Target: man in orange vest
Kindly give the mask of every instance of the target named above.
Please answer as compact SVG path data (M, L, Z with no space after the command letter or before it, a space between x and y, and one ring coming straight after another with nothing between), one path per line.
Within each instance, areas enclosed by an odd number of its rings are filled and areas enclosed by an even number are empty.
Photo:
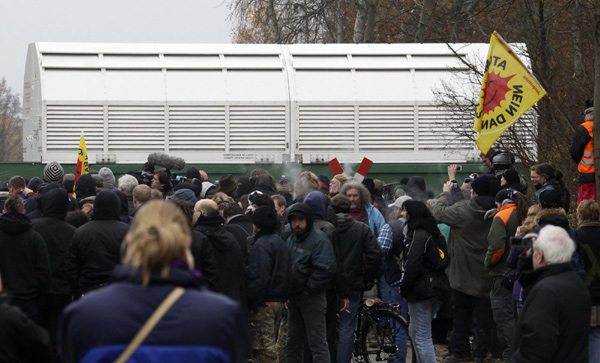
M593 135L593 100L586 100L585 120L576 130L570 150L571 157L578 164L579 180L579 185L577 205L583 200L589 199L596 200L595 185L595 173L594 158Z

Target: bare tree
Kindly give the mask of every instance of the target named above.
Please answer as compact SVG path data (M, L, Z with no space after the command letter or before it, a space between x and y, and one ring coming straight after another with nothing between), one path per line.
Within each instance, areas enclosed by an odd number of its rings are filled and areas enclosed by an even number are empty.
M600 0L595 0L595 6L596 6L594 14L595 24L595 44L596 46L595 67L594 98L594 120L600 120L600 44ZM600 202L600 181L598 178L600 171L600 141L600 127L593 127L594 147L595 182L596 192L596 200Z
M378 11L380 0L368 0L368 6L366 26L364 38L364 43L371 43L373 40L373 36L376 20L377 14L378 16Z
M369 0L357 0L357 9L355 22L354 29L354 35L353 37L354 43L361 43L364 41L365 29L365 25L367 18L367 6L368 8L367 1Z
M424 35L425 29L428 25L430 21L431 15L432 6L433 6L432 0L423 0L418 28L417 32L415 36L415 43L424 43Z
M4 78L0 82L0 161L5 162L9 162L22 161L22 130L21 109L19 96L13 93L7 84Z

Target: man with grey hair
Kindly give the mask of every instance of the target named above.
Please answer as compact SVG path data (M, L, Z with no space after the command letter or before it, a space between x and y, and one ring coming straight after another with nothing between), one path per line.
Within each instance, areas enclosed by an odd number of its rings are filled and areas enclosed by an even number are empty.
M133 212L134 212L136 208L133 202L133 191L135 187L139 184L138 180L134 176L127 174L121 176L118 180L118 189L122 191L126 195L128 203L128 214L131 216Z
M342 187L341 194L347 196L351 202L350 214L354 220L368 224L377 238L385 224L385 220L382 214L371 204L371 195L364 185L356 180L350 180Z
M584 282L572 269L570 261L576 245L564 229L550 225L543 228L537 238L533 240L532 256L534 271L521 277L520 281L525 291L529 291L517 323L511 347L511 362L588 362L588 339L591 304L589 293Z

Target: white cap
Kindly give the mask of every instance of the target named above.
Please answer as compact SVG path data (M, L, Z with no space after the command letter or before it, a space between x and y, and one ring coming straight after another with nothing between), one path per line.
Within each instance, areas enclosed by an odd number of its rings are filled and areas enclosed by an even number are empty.
M407 200L411 200L413 199L409 196L403 195L405 196L400 196L399 199L398 197L394 203L388 205L389 208L393 207L402 208L402 206Z

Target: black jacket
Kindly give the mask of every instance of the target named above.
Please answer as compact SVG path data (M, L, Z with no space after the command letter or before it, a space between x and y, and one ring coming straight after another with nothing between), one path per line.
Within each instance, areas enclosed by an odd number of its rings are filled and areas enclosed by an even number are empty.
M194 259L194 268L202 273L202 278L208 288L213 291L216 291L218 284L218 270L214 255L213 249L206 236L195 230L191 231L192 238L190 250Z
M600 277L594 267L594 263L591 261L600 261L600 222L583 222L575 233L575 240L580 248L580 255L583 261L584 268L587 274L586 279L586 283L591 299L592 305L596 306L600 305Z
M210 216L200 216L198 219L194 229L203 235L212 247L218 271L218 279L217 292L224 294L237 301L245 308L246 306L245 266L239 245L231 233L227 232L223 227L223 218L217 213Z
M1 297L0 306L0 362L47 362L51 361L51 344L49 336L46 331L37 325L31 320L18 308L9 304Z
M290 297L292 286L292 266L290 253L285 243L280 237L275 234L263 234L258 231L255 242L250 251L249 259L247 283L248 301L248 309L254 309L264 302L284 302Z
M450 287L448 279L445 273L445 266L440 264L439 255L444 254L447 259L448 251L446 245L446 241L437 228L435 222L432 217L430 220L426 220L428 225L408 230L405 243L403 262L404 275L400 288L402 296L410 302L420 301L432 298L436 298L442 302L450 295Z
M511 357L510 362L560 362L581 363L588 362L589 327L591 304L589 294L581 278L573 272L569 263L563 263L544 266L520 278L523 287L533 286L531 292L525 301L517 322L511 347Z
M65 273L75 294L84 293L102 286L108 283L113 268L121 262L121 244L129 229L128 225L119 221L120 202L116 194L108 189L97 194L94 204L94 213L92 219L77 229L74 234L65 265Z
M32 319L38 320L38 304L44 300L50 281L50 267L47 249L41 236L31 229L30 221L25 215L18 213L7 213L0 216L0 273L4 290L12 294L12 303L17 306Z
M225 229L233 235L239 244L246 266L248 263L249 248L248 237L252 237L254 233L253 229L253 225L251 219L245 215L238 215L230 218L224 226Z
M42 236L48 252L52 276L50 284L49 293L54 294L71 295L72 293L67 277L64 274L64 266L70 244L76 228L64 221L68 209L69 199L66 190L59 188L42 195L43 217L32 221L32 228Z
M362 291L366 282L370 282L376 278L382 262L383 251L376 238L369 226L363 223L354 221L350 214L340 214L337 214L337 229L341 242L340 246L341 258L344 264L344 270L347 278L349 289L355 291Z

